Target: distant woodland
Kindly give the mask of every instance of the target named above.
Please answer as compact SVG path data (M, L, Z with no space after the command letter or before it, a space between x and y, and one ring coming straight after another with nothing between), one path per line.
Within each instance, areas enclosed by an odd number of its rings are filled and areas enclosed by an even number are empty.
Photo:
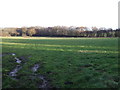
M48 37L46 36L51 37L120 37L120 29L116 29L114 30L111 28L105 29L107 28L101 27L102 28L93 27L89 28L85 27L79 27L69 26L71 27L62 26L46 27L40 27L36 26L38 27L29 27L13 28L0 28L0 31L2 31L2 33L0 33L0 36L20 36L27 37L25 36L36 37L41 37L45 36Z

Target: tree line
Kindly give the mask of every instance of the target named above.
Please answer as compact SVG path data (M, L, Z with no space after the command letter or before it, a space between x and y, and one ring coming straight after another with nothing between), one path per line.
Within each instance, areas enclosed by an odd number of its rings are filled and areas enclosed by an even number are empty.
M34 36L38 37L42 36L55 37L120 37L120 29L116 29L114 30L111 28L105 29L107 28L101 27L102 28L92 27L91 28L85 27L76 27L72 26L68 27L66 26L62 26L46 27L40 27L36 26L38 27L29 27L13 28L0 28L0 29L2 32L1 34L0 32L0 36L20 36L27 37L25 36L36 37Z

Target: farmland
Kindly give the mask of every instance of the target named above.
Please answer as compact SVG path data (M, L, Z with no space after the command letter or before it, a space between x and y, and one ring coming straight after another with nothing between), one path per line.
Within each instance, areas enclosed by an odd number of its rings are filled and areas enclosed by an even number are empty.
M118 75L118 38L52 38L38 37L34 38L34 37L29 38L29 37L25 38L21 37L10 37L8 38L6 37L2 38L2 74L3 80L2 84L3 88L39 88L41 85L46 88L77 88L118 88L118 83L120 83L120 78ZM21 68L16 72L16 76L10 76L10 72L15 69L18 64ZM22 62L20 63L16 63L16 59L14 58L18 58ZM34 70L34 66L38 68Z

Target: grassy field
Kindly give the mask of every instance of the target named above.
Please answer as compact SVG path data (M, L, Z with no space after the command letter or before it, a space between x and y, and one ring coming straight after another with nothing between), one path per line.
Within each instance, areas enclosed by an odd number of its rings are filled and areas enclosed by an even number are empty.
M39 84L43 83L43 81L37 77L34 76L35 75L43 75L47 82L49 87L62 88L119 88L118 83L120 83L120 76L118 76L118 38L38 38L25 38L16 37L12 38L2 38L2 60L3 84L3 88L38 88ZM15 62L14 56L12 56L12 53L16 54L16 58L17 57L22 60L22 63L20 64L22 67L17 73L16 79L12 79L9 75L10 72L19 64ZM31 69L35 64L39 64L40 66L34 75Z

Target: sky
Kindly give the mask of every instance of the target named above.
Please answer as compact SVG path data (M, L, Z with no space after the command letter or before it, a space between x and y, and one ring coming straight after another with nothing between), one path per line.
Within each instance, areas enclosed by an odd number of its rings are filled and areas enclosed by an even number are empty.
M90 27L94 26L99 27L114 28L118 28L118 1L120 0L0 0L0 27L17 27L28 26L26 27L33 26L46 26L44 27L53 26L85 26Z

